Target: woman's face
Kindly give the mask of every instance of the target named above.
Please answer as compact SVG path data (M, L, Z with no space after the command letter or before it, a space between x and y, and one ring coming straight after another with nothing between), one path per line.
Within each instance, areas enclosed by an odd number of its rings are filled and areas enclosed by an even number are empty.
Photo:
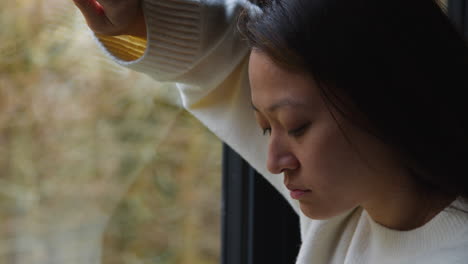
M376 199L389 190L388 186L404 180L403 174L392 157L390 150L374 137L362 131L343 118L334 109L329 109L322 99L318 87L312 78L306 75L289 72L278 67L265 55L258 51L253 51L250 56L249 71L252 101L258 124L269 138L267 169L274 174L284 173L284 183L290 191L293 198L299 200L301 209L306 216L315 219L326 219Z

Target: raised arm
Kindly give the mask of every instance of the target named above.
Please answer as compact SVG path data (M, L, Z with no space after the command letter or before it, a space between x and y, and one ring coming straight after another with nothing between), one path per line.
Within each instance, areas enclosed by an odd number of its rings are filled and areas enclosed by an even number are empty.
M259 12L259 8L246 0L144 0L140 2L136 0L74 0L82 12L105 52L122 65L147 74L159 81L166 81L183 83L198 86L205 90L209 90L224 80L241 62L248 52L246 45L241 39L237 31L236 22L239 13L244 10L252 14Z
M273 184L288 200L298 213L298 204L290 199L287 190L282 183L282 176L269 173L266 169L267 138L262 137L251 108L250 90L247 72L247 57L249 50L237 30L237 16L244 10L250 16L262 11L248 0L143 0L141 5L144 18L133 18L129 24L122 23L123 31L114 30L106 20L109 16L106 5L99 6L92 0L73 0L91 2L94 6L80 9L89 14L85 15L89 25L100 25L111 32L107 35L96 32L97 39L108 55L121 65L146 74L159 81L168 82L171 87L178 90L183 107L196 117L222 140L234 149ZM147 41L137 36L141 30L134 30L136 25L142 26L145 21ZM124 32L133 36L113 36L114 32ZM115 5L126 0L112 0ZM130 0L134 3L133 7L138 6L136 0ZM132 10L131 14L142 13ZM125 12L120 14L125 17ZM104 32L101 27L99 32Z

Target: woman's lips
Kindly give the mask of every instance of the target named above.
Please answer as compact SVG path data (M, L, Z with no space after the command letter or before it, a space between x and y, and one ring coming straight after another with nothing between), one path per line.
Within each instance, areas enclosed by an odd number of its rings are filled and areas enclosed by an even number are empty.
M304 195L310 192L310 190L302 190L298 189L294 189L290 191L290 194L291 198L296 199L298 199Z
M292 199L294 199L298 200L305 195L312 191L309 189L302 189L300 184L294 184L289 182L285 182L285 184L286 188L290 191L290 195Z

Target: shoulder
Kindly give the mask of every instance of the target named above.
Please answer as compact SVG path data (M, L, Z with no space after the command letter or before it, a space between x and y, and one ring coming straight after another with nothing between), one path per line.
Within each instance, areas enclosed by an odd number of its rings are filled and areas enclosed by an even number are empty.
M468 263L468 204L459 199L457 199L449 206L441 212L425 226L419 229L426 232L420 232L419 243L422 250L415 250L412 259L405 263L414 263L437 264L439 263L450 264ZM411 249L415 243L406 245Z

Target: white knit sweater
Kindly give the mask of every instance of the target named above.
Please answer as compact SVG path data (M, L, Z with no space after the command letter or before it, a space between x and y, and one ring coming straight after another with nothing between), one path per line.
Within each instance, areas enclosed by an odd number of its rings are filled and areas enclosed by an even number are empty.
M287 190L282 183L282 176L269 173L266 169L267 138L262 136L260 130L256 125L250 105L250 94L247 73L247 58L248 50L236 31L236 17L241 9L245 8L252 15L261 11L246 0L143 0L143 6L147 24L148 42L130 37L113 37L97 36L98 42L107 54L119 64L147 74L179 91L183 106L244 158L272 184L288 201L300 217L302 243L296 264L344 263L349 264L384 263L409 263L439 264L468 263L468 213L447 208L422 227L409 231L397 231L386 228L373 221L362 208L356 208L341 215L327 220L313 220L306 217L300 212L297 201L291 199ZM456 199L452 205L467 210L465 205Z

